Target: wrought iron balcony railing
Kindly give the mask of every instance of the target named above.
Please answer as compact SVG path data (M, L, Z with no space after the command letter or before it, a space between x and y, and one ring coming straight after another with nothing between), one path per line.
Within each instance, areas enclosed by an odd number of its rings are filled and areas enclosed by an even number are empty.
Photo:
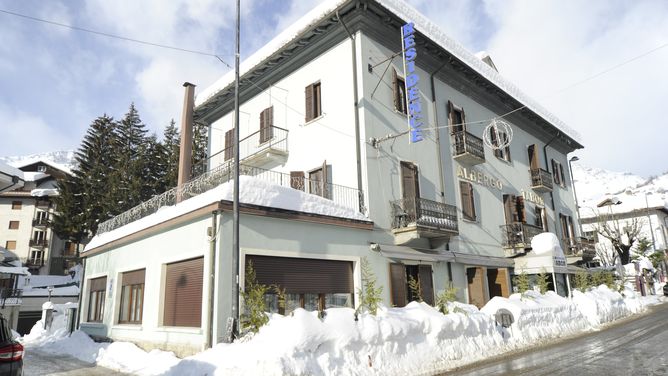
M49 219L47 218L38 218L33 220L32 225L34 227L45 227L49 225Z
M157 212L161 207L175 205L178 197L184 200L196 196L233 179L233 167L231 163L225 163L220 166L199 176L183 185L173 188L142 203L100 224L97 231L98 234L110 231ZM252 176L271 183L301 190L311 194L315 194L329 199L341 205L358 211L364 214L366 210L362 191L354 188L302 178L297 181L288 174L240 164L240 175Z
M48 247L49 242L48 241L47 239L30 239L29 244L30 247L41 248Z
M502 234L502 246L505 248L530 248L533 237L543 232L543 228L526 223L518 222L513 223L500 226Z
M41 256L39 257L33 257L21 258L21 262L22 262L24 266L33 268L35 267L39 267L43 266L45 261L43 257Z
M530 170L531 178L531 188L538 191L548 192L553 190L553 179L552 174L548 171L541 168L533 168Z
M453 158L464 157L473 157L472 160L477 160L478 164L485 161L484 147L482 139L466 131L460 131L453 133Z
M572 237L570 238L562 238L563 250L565 255L570 256L582 256L584 260L584 258L592 259L596 255L595 245L594 241L586 237L578 237L576 238Z
M429 227L452 233L458 233L457 207L422 198L405 198L390 202L392 219L392 229L398 229L413 226Z
M51 206L51 202L47 200L37 200L35 204L37 208L46 209L50 208Z

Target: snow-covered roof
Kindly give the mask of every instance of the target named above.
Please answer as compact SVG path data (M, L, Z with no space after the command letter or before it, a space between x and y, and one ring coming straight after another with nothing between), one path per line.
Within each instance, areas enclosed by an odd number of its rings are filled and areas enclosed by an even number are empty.
M287 187L270 183L261 179L248 176L241 176L239 180L239 199L241 203L261 206L349 219L367 221L369 219L351 208L336 203L331 200ZM233 197L233 182L230 181L199 195L172 206L168 206L161 208L155 213L111 231L96 235L86 246L84 252L88 251L142 230L148 228L222 200L232 201Z
M38 157L36 158L30 158L12 162L10 162L11 165L19 169L36 163L43 163L51 167L62 171L68 174L73 175L72 170L68 166L48 160L48 159Z
M643 216L647 214L647 211L661 210L668 211L668 202L664 194L651 194L645 195L644 193L632 192L616 195L605 195L601 197L599 202L590 202L585 205L580 207L580 216L583 218L594 218L600 215L630 213L638 210Z
M494 69L447 35L435 24L410 5L401 0L375 0L382 6L406 22L414 22L415 29L449 52L488 80L576 141L581 142L581 138L579 134L523 92L514 84L502 76ZM350 0L327 0L313 9L300 19L292 24L272 40L249 57L244 60L240 67L240 77L248 72L282 48L286 46L301 34L307 31L315 24ZM233 83L235 77L234 72L230 71L213 84L199 93L195 101L196 106L200 106Z
M59 195L58 189L33 189L31 192L31 196L37 197L50 196L55 196Z
M0 266L0 273L14 274L21 275L30 275L30 274L27 267L9 266Z
M23 186L25 179L23 171L19 170L19 169L0 161L0 191L19 188ZM15 183L16 179L18 181Z

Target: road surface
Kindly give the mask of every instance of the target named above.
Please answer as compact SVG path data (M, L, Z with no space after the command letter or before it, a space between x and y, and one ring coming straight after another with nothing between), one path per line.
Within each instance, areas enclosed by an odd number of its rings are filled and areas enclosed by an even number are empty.
M40 352L29 348L24 358L24 375L29 376L54 375L55 376L90 376L125 375L109 369L81 361L75 358L64 355L57 355Z
M649 308L649 314L628 318L599 332L595 332L529 351L508 355L492 360L469 366L457 371L444 374L449 376L460 375L474 375L478 376L493 375L602 375L606 376L629 375L668 375L668 302Z

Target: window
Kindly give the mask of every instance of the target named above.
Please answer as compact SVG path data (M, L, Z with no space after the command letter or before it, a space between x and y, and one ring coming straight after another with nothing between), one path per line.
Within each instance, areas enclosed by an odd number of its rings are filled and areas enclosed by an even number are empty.
M431 265L426 264L418 265L407 265L396 263L390 263L390 292L393 306L402 307L411 301L417 301L420 297L428 304L433 305L434 299L434 294L432 272ZM409 280L413 280L418 283L421 296L417 296L415 291L409 287Z
M573 238L574 240L574 230L572 218L569 216L561 214L559 214L561 227L562 231L562 239L572 241Z
M543 231L547 232L549 231L548 229L547 214L544 207L539 206L535 206L535 226L539 227L543 229Z
M12 201L12 210L21 210L22 208L22 201Z
M7 228L14 230L19 228L19 221L9 221L9 227Z
M538 149L537 145L533 144L528 146L527 150L529 162L530 169L532 170L536 170L540 168L540 163L538 153Z
M168 326L191 327L201 327L201 321L203 294L204 264L204 257L171 263L166 266L163 325Z
M497 146L508 142L508 137L507 133L498 131L491 127L490 132L490 138L492 145ZM509 162L511 161L510 150L510 146L508 143L505 147L498 149L494 149L494 155L498 158Z
M273 106L261 111L260 118L260 144L267 142L273 138Z
M234 156L234 128L225 132L225 138L224 160L224 161L231 160Z
M450 127L451 134L454 134L460 132L466 131L466 125L465 114L463 108L455 105L450 101L448 101L448 119Z
M460 193L461 197L462 205L463 218L467 220L474 221L476 220L476 216L474 200L474 194L472 184L469 182L460 181Z
M554 183L559 185L563 187L565 187L565 177L563 167L560 163L553 159L551 160L553 176Z
M63 253L64 256L74 256L76 255L77 247L77 243L70 241L66 241L64 246Z
M119 315L119 323L141 324L142 320L144 291L145 269L122 273L122 280L121 301Z
M325 160L320 168L309 171L309 193L317 195L326 198L331 199L331 188L329 182L329 175L331 172L331 166L328 166Z
M406 91L405 80L401 77L398 76L396 70L393 69L393 94L394 106L395 110L404 114L407 114L407 108Z
M522 196L518 196L506 194L503 195L504 212L507 224L518 223L526 223L525 207L524 203L524 199Z
M16 241L6 241L5 249L6 248L8 250L15 250L16 248Z
M102 322L104 313L106 284L107 280L106 276L100 278L90 279L89 282L88 321L91 322Z
M305 121L308 122L322 115L321 100L321 83L317 82L306 87L305 90Z

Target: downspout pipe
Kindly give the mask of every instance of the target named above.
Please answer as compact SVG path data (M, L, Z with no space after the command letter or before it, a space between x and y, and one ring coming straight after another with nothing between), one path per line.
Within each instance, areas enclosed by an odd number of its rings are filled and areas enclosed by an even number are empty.
M82 271L79 283L79 291L77 313L76 329L79 330L82 312L81 310L82 306L82 302L83 292L86 270L86 263L87 257L82 257Z
M546 170L549 171L549 163L547 155L547 147L562 134L559 130L552 139L544 145L543 149L544 153L543 152L545 162ZM555 211L555 209L554 196L552 190L550 193L551 206L553 211ZM557 222L556 217L556 213L555 216L555 222Z
M441 202L445 204L445 194L444 196L445 187L443 169L443 164L441 154L440 130L438 127L438 122L436 100L435 83L434 78L435 74L439 72L448 62L446 61L430 74L430 83L431 97L434 116L434 122L436 126L435 133L436 137L437 149L437 156L439 175L439 179Z
M359 103L358 89L356 39L342 19L339 14L339 10L337 8L336 13L337 19L343 26L351 41L353 86L354 114L355 136L356 161L357 175L357 183L359 198L359 206L360 212L364 212L364 203L362 175L360 137Z
M209 268L209 293L207 299L207 324L208 326L206 336L206 341L205 345L207 349L213 347L213 337L214 307L215 285L216 246L219 233L217 222L218 210L212 212L211 223L211 229L209 232L209 261L210 259Z

